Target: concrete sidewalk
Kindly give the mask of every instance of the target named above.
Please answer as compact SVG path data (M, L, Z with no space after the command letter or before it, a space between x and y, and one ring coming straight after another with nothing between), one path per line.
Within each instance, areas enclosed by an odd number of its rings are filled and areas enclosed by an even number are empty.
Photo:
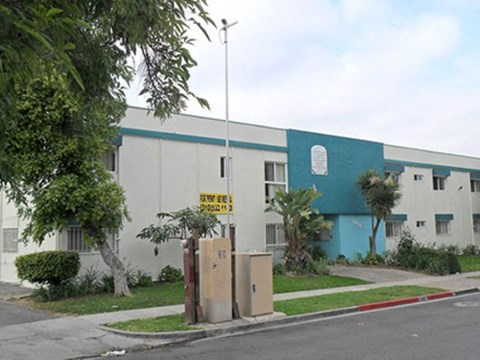
M76 359L87 358L109 353L114 350L133 350L161 346L175 341L192 340L196 337L213 336L281 325L286 323L299 322L315 318L316 314L303 316L278 318L272 316L235 320L224 324L206 326L204 330L194 333L186 333L185 338L176 334L124 334L120 332L113 332L99 325L113 322L181 313L185 310L183 305L170 306L90 315L75 317L66 317L23 324L0 327L0 358L13 360L18 359ZM334 268L331 272L336 273L343 271L343 276L360 277L368 276L367 272L378 271L373 276L383 281L371 284L284 294L275 294L274 299L279 300L350 291L359 291L387 286L404 285L417 285L442 288L446 290L456 292L480 287L480 280L468 279L473 276L480 276L480 272L462 274L439 277L422 275L403 272L393 275L390 268L382 275L378 269L348 267L349 269ZM336 314L356 311L352 309L342 309L334 312L328 312L322 316L331 316ZM348 271L351 275L345 275Z

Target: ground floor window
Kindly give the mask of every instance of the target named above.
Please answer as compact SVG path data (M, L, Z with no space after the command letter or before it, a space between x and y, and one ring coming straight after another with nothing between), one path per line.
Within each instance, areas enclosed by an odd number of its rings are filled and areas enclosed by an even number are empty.
M266 224L266 251L273 253L273 261L276 262L283 260L285 249L286 244L285 240L283 224L279 223L280 224Z
M474 219L473 223L474 233L479 234L480 234L480 219Z
M331 229L322 229L320 230L315 232L313 238L314 241L329 241L333 238L332 237Z
M4 253L14 253L18 252L18 228L5 228L2 233L3 237L3 246L2 248Z
M92 247L85 243L84 238L83 229L79 226L71 226L67 229L66 236L66 249L70 251L77 251L81 253L88 253L96 251ZM109 241L110 245L115 252L117 248L117 244L118 240L116 235L110 234L107 239Z
M437 220L436 223L436 234L438 235L445 236L450 234L450 221Z
M387 238L400 238L402 234L403 230L403 222L401 221L387 221L385 225L386 237Z

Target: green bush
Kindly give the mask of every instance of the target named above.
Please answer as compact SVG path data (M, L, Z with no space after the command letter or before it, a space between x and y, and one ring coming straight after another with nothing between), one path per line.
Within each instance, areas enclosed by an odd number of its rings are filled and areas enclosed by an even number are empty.
M22 281L26 280L35 284L56 286L76 277L80 269L80 261L78 252L66 251L44 251L20 256L16 258L15 263L17 270L17 275Z
M454 274L463 272L460 264L456 255L451 253L447 253L447 258L448 270L449 274Z
M285 264L279 263L273 265L272 270L273 275L285 275L286 273L286 269L284 265Z
M308 264L307 269L308 273L319 275L329 275L330 271L328 267L328 260L326 259L322 259L317 261L313 261Z
M319 246L317 246L312 249L311 254L313 260L316 261L327 258L326 252Z
M167 266L163 268L159 276L159 280L164 282L175 283L183 281L183 277L181 269L175 268L169 265L167 265Z
M476 256L480 254L479 248L476 245L472 244L468 244L462 251L462 255L465 256Z

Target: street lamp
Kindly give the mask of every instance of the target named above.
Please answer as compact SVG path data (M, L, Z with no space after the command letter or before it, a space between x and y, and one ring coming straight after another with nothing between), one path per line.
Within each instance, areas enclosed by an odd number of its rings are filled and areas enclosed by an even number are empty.
M226 131L225 138L226 155L225 164L225 169L227 182L226 197L226 213L227 217L226 232L227 234L230 230L230 205L231 201L230 196L230 183L231 179L230 160L230 150L229 127L229 95L228 88L229 90L228 81L228 29L238 23L238 21L229 24L225 18L221 20L223 27L219 30L224 32L224 37L221 41L225 48L225 133Z

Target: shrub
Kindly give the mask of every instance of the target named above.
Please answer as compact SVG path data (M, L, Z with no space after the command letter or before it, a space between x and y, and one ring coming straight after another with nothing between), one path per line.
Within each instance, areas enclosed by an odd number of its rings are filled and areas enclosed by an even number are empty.
M449 275L450 274L462 273L462 269L460 264L456 255L451 253L447 253L446 257L448 268Z
M348 264L348 261L345 256L346 255L340 254L337 256L336 263L344 265Z
M20 256L16 258L15 263L18 276L22 281L26 280L35 284L56 286L68 281L76 276L80 269L80 261L78 252L66 251L44 251Z
M149 287L153 286L153 280L151 276L142 270L138 269L136 273L136 279L137 281L136 286L139 287Z
M473 244L468 244L462 251L462 255L465 256L475 256L479 255L480 252L478 247L477 246Z
M285 266L281 263L276 263L278 264L273 265L272 271L273 275L284 275L286 274L286 270Z
M326 252L319 246L317 246L313 248L311 254L313 260L316 261L327 258Z
M113 293L114 291L114 280L113 275L104 273L102 276L101 282L103 291L110 293Z
M308 264L307 271L310 273L320 275L329 275L330 271L328 267L328 260L324 259L320 259L322 260L313 261Z
M183 281L183 275L181 269L175 268L169 265L167 265L167 266L163 268L159 276L159 280L162 281L171 283L175 283Z

